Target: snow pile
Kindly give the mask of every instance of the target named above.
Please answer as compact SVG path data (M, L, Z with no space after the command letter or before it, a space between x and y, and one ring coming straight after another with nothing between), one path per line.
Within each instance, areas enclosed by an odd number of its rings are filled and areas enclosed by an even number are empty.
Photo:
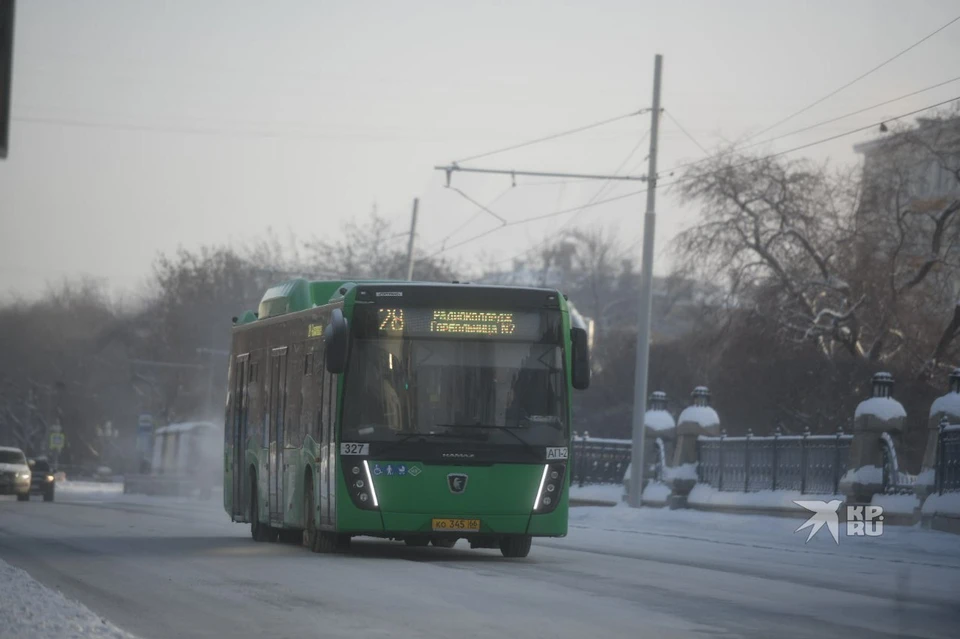
M45 587L31 577L27 573L0 560L0 635L5 639L31 639L46 638L83 639L97 638L112 639L136 639L134 635L125 632L101 618L85 607L66 598L58 592Z
M698 479L697 472L697 462L679 465L675 467L665 467L663 470L663 477L665 481L684 480L691 480L695 481Z
M780 491L764 490L753 492L731 492L719 491L707 484L697 484L689 494L688 501L689 505L705 506L742 507L778 509L801 509L793 501L798 500L817 500L828 501L836 499L843 501L844 497L840 495L817 495L803 494L798 491Z
M960 517L960 492L949 492L941 494L932 494L927 497L922 507L921 514L928 515L940 514L955 517Z
M58 495L101 497L123 495L123 483L81 481L63 481L57 483L55 487L56 493Z
M719 425L720 421L718 414L711 406L700 406L694 405L685 408L679 417L678 423L690 422L698 424L701 428L708 428L714 426Z
M644 489L641 498L643 503L665 503L671 495L671 489L665 484L658 482L650 482Z
M854 469L847 471L841 480L841 483L857 483L865 485L882 485L883 481L883 473L882 468L875 466L864 466L858 469Z
M902 405L896 400L890 397L872 397L859 404L855 412L855 418L859 418L862 415L871 415L883 420L889 421L893 419L906 417L906 412Z
M922 471L916 477L915 484L919 485L932 486L936 484L936 472L934 468L929 468Z
M621 501L623 496L623 488L620 484L606 485L589 485L581 487L573 485L570 486L570 498L575 499L617 503Z
M916 495L912 494L889 495L885 494L874 494L871 500L871 505L883 507L884 513L911 515L919 508L920 502Z
M932 417L941 412L948 414L946 415L960 416L960 393L954 392L950 392L936 399L932 404L930 409L929 416Z
M647 428L656 431L665 431L675 429L675 424L673 418L670 413L664 410L650 410L646 412L644 421Z

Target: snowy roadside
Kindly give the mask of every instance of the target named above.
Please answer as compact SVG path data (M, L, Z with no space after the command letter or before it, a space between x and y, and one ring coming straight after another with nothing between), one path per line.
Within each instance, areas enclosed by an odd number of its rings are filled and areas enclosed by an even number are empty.
M67 639L137 639L133 636L103 619L87 608L42 585L25 572L0 560L0 635L6 639L62 638Z

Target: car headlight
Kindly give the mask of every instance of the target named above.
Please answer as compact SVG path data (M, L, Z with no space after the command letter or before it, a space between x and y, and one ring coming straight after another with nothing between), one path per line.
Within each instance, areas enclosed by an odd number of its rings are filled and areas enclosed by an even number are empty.
M54 480L54 476L49 474L46 477L46 481L49 482L53 482Z
M24 480L29 480L31 477L31 473L29 472L18 472L16 476L18 480L19 479Z

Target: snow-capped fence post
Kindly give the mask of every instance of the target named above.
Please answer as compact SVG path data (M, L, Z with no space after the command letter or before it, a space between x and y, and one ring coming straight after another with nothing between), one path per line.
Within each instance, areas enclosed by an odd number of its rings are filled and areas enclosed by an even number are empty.
M949 375L949 388L948 392L934 401L929 411L928 422L927 440L920 472L913 490L921 501L935 489L939 492L937 474L937 469L941 468L940 462L941 434L940 426L944 419L955 424L960 424L960 368L956 368Z
M874 496L884 492L883 470L884 460L884 433L893 442L899 438L907 415L902 405L892 397L894 381L890 373L880 372L872 377L872 396L859 404L854 415L854 432L848 459L847 470L838 484L839 493L844 494L849 505L863 505L870 504Z
M665 475L666 482L671 490L670 503L671 508L686 507L687 497L700 478L698 464L702 453L697 439L701 436L714 437L720 433L720 417L710 405L710 390L703 386L697 386L691 394L693 403L682 411L677 421L676 431L676 442L672 457L673 461ZM722 473L722 457L717 471Z

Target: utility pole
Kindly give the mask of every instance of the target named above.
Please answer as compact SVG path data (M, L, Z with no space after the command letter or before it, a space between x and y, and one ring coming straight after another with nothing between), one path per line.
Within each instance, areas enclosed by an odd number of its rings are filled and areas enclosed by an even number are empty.
M414 262L414 256L413 252L418 210L418 198L415 198L413 202L412 216L410 232L408 243L407 264L407 272L406 281L412 281Z
M649 363L649 344L651 317L655 220L655 201L657 178L657 153L662 67L662 55L656 54L655 59L653 97L651 120L649 159L647 178L648 188L644 228L637 342L635 368L634 404L632 426L632 451L629 502L630 507L640 507L645 469L645 453L644 448L646 400Z

